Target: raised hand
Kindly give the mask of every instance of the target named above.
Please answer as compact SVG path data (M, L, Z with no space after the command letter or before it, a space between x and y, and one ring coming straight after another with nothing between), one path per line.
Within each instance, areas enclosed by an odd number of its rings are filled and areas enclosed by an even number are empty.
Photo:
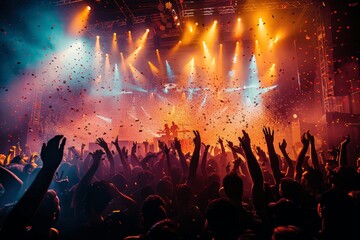
M226 140L227 142L228 147L231 149L233 149L234 145L232 141Z
M285 139L283 139L282 143L279 143L279 148L282 152L286 151L287 143Z
M137 144L136 140L134 143L133 141L133 145L131 151L132 153L136 153Z
M267 144L273 144L274 140L274 130L270 131L272 130L268 127L269 128L264 127L263 130L263 131L265 138Z
M308 140L305 132L301 137L301 140L302 144L306 146L307 145L309 145L309 138Z
M233 146L233 150L237 153L243 155L241 156L245 156L245 154L243 148L240 146Z
M164 147L165 143L159 140L158 141L158 145L160 150L163 151L164 149Z
M218 141L218 143L222 146L223 145L223 141L219 136Z
M116 148L119 148L118 136L116 136L115 140L111 142Z
M51 139L47 142L47 144L43 143L41 150L41 154L40 155L43 163L43 167L46 168L51 168L56 169L59 165L63 157L64 147L66 142L66 138L63 137L63 135L57 135ZM61 140L61 145L60 143Z
M314 144L314 139L315 141L314 136L315 135L311 135L309 129L306 134L307 138L311 144Z
M207 146L205 143L204 143L201 144L203 145L205 149L203 150L208 151L210 147L209 143Z
M251 143L250 138L248 134L245 130L242 130L243 136L244 137L240 137L238 138L243 148L250 149L251 149Z
M104 149L108 149L108 145L107 144L103 138L97 138L96 140L96 144L103 148Z
M168 144L164 144L164 149L163 150L165 154L169 154L170 150L167 145Z
M173 144L174 148L178 150L181 149L181 144L179 140L177 139L179 138L174 138L174 143Z
M263 151L258 145L256 148L256 152L259 157L262 161L266 161L267 159L267 157L265 151Z
M193 131L193 132L195 136L193 139L193 141L195 145L196 146L200 147L201 145L201 140L199 131Z
M127 150L125 146L124 146L121 151L122 151L123 156L127 159L128 159L128 148Z
M106 153L102 151L104 150L99 149L92 153L90 153L93 159L93 161L92 165L98 167L102 158L102 155Z
M350 135L348 134L345 138L340 144L342 146L346 146L350 141Z

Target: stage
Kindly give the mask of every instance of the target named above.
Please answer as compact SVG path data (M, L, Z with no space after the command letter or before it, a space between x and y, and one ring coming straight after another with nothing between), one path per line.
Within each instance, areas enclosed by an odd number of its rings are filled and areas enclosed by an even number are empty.
M255 145L264 145L262 126L269 126L276 130L277 142L284 138L293 139L292 144L299 144L299 133L305 130L302 126L313 126L311 131L322 136L326 124L325 113L333 110L330 97L333 82L329 80L334 74L328 64L333 56L319 50L328 49L325 40L316 36L325 36L327 23L321 22L321 16L327 12L326 7L315 1L266 2L237 6L232 2L225 6L203 6L185 1L181 7L175 4L169 9L158 9L157 4L147 5L147 10L140 8L136 10L131 23L121 16L114 20L100 2L88 5L84 0L66 4L58 2L52 5L30 5L18 12L12 12L13 27L6 30L7 44L16 50L9 66L5 60L3 70L5 78L2 88L2 103L11 113L2 120L1 131L9 133L4 141L5 146L21 140L39 150L40 144L56 134L63 134L77 147L84 143L89 147L98 137L104 137L109 143L117 136L124 142L147 141L156 146L156 141L162 138L160 132L166 124L176 123L184 132L179 134L180 139L187 142L191 150L192 130L200 130L203 142L215 145L219 137L236 142L242 128L251 131ZM24 22L15 19L32 14L32 19ZM164 23L161 17L170 14L171 19ZM294 122L299 122L299 130L294 128ZM325 139L319 139L319 146L323 145Z

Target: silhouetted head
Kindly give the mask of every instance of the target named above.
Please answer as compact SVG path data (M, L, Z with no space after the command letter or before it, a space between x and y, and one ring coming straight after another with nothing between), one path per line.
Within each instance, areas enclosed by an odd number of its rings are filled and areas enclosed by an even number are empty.
M322 173L318 170L311 168L310 168L302 174L301 183L304 188L310 193L317 194L317 193L321 193L323 190L324 185Z
M158 222L151 227L146 234L144 238L146 240L183 240L179 233L179 227L177 223L169 219L165 219Z
M110 183L103 181L96 181L89 186L86 193L85 201L85 205L86 213L90 216L91 214L100 215L104 210L112 198L110 192L109 192L107 184L111 184Z
M331 177L331 182L335 188L343 191L347 192L355 190L360 190L360 174L353 168L349 166L342 166L337 168L332 172Z
M121 174L117 174L115 175L111 178L111 182L113 182L116 186L120 192L125 192L128 187L128 184L126 178Z
M298 226L303 222L301 211L299 207L294 202L290 200L285 198L281 198L279 201L275 202L269 204L269 211L272 215L274 219L274 222L275 226L293 225Z
M271 240L312 240L313 238L309 236L303 231L299 228L295 226L289 225L287 226L279 226L275 228L272 236Z
M173 185L170 179L166 178L162 178L158 183L157 187L157 191L160 196L165 197L172 197L173 193Z
M167 212L165 206L166 205L164 201L160 196L156 195L151 195L147 197L143 203L141 210L142 224L145 229L148 229L156 223L162 220L167 218Z
M236 174L235 173L231 173L226 175L223 180L223 186L226 194L229 199L232 200L241 201L243 193L243 182L241 178Z
M188 185L184 184L182 184L178 186L176 192L176 196L177 202L179 206L188 206L192 205L193 201L193 193L191 189Z
M229 240L233 239L237 239L238 233L239 219L238 212L236 206L226 199L221 198L213 200L209 203L208 208L206 213L206 217L208 224L209 230L212 236L216 239L225 239Z
M42 227L46 226L49 228L56 222L59 216L60 212L60 202L58 197L55 191L53 190L48 190L44 196L39 207L31 220L31 225L33 225L33 227Z
M295 202L297 202L301 199L301 195L302 189L301 184L292 178L286 177L285 177L280 180L279 189L279 193L281 197L286 198Z

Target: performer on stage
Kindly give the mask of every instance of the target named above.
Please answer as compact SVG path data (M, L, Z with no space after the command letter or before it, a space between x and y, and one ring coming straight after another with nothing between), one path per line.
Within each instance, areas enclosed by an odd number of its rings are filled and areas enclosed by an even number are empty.
M172 124L170 128L173 138L177 138L178 136L178 132L179 128L178 125L176 125L173 121Z
M171 131L169 126L167 125L169 124L164 124L164 130L163 131L165 134L166 139L169 140L170 138L170 131Z

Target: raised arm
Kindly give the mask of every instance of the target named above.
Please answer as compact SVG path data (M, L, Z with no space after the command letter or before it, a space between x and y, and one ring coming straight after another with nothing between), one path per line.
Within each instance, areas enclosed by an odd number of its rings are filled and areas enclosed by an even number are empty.
M187 183L191 186L195 183L196 173L200 156L201 141L200 134L198 131L193 131L193 132L195 136L193 140L195 146L190 162L188 180L187 178Z
M303 172L303 165L305 160L305 156L308 149L309 144L309 140L306 138L305 133L304 133L301 138L301 143L302 141L303 146L299 154L296 162L296 166L295 179L299 182L301 181L301 177Z
M151 170L148 166L147 164L150 159L153 158L155 158L159 155L155 153L150 153L146 155L140 162L140 164L144 170Z
M202 174L203 175L206 180L207 178L207 174L206 167L207 161L207 157L210 146L211 145L207 145L203 143L202 143L204 147L204 152L202 156L201 167L200 165Z
M137 143L136 141L134 142L133 143L131 150L131 163L134 165L139 166L140 164L139 158L138 157L136 153L137 149Z
M84 158L84 150L86 145L83 143L81 145L80 155L80 159L83 160Z
M120 160L123 166L124 172L124 174L127 179L131 179L131 169L129 164L123 152L120 148L118 141L118 135L115 140L112 143L116 148L120 158Z
M3 225L2 231L5 235L10 234L15 234L24 231L31 218L32 218L40 204L52 180L53 176L61 161L63 157L63 153L66 140L62 135L57 135L49 140L47 144L43 143L41 150L41 158L43 162L43 166L28 189L10 212L5 221Z
M250 138L248 134L248 133L243 130L242 129L243 135L243 137L239 137L239 141L240 141L245 153L249 172L253 182L253 188L262 189L263 191L263 177L261 169L252 151L251 147Z
M91 165L87 172L85 174L81 179L77 186L76 185L76 190L73 196L72 203L72 204L75 209L75 214L78 210L79 212L79 207L80 207L85 196L87 188L90 185L91 181L99 167L102 156L105 153L101 150L97 150L93 153L90 153L92 157L93 160Z
M307 133L307 137L310 143L310 148L311 152L310 153L312 164L314 168L315 169L320 170L319 160L318 157L315 146L315 139L313 134L312 136L308 130Z
M242 130L243 134L243 137L238 137L245 152L248 167L251 178L253 182L252 193L253 203L258 214L263 220L267 220L267 212L266 208L267 204L265 193L263 185L264 181L261 169L253 153L251 148L250 137L246 131Z
M169 157L170 150L166 144L164 146L164 151L163 149L166 159L167 171L167 175L170 176L171 174L171 170L172 166L171 168L170 155Z
M221 151L220 154L220 172L223 176L227 174L226 172L227 166L226 168L227 164L227 157L223 141L219 136L218 141L218 142L220 146Z
M277 187L280 183L280 179L284 177L285 176L281 173L279 165L279 160L277 155L275 151L274 144L274 130L272 130L269 128L264 127L263 130L264 135L266 142L269 154L270 162L273 173Z
M350 141L350 137L348 134L345 139L340 143L340 149L339 162L339 166L346 166L348 164L347 155L347 149L346 149L348 144Z
M179 158L183 171L183 176L188 176L188 168L189 168L186 162L186 159L183 153L181 148L181 144L179 140L176 138L175 137L173 145L174 147L178 153Z
M287 144L286 140L284 138L281 144L279 142L279 148L282 153L284 157L288 167L286 172L285 176L288 177L294 178L294 167L293 163L286 150Z
M110 164L110 168L109 177L110 178L115 175L115 163L114 158L109 148L107 143L106 142L103 138L97 138L96 140L96 144L103 148L103 149L105 152L108 160Z

